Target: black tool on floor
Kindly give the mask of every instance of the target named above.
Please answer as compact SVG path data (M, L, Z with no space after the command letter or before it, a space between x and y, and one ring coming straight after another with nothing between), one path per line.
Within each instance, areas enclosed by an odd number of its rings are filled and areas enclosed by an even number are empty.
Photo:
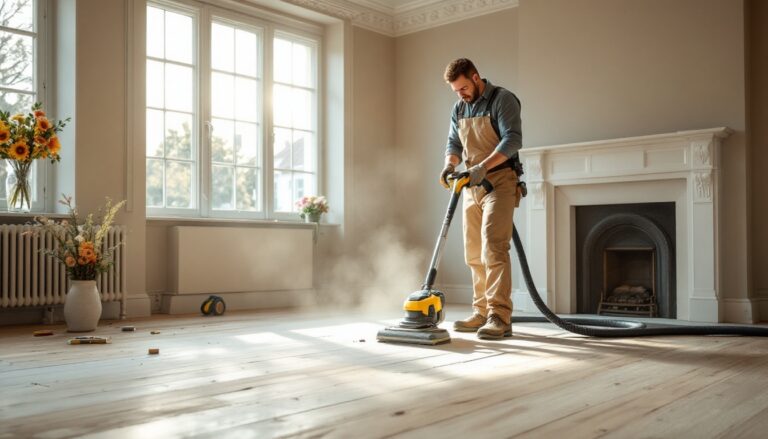
M218 316L223 314L226 310L226 305L223 299L219 296L211 295L202 303L201 308L201 313L204 315L209 316L213 315Z
M452 184L451 196L441 230L436 243L426 278L420 290L411 293L404 302L405 317L396 326L388 327L379 331L377 335L377 340L383 342L389 342L433 345L450 342L450 336L447 330L437 327L444 319L444 311L445 297L443 293L433 288L434 283L443 248L447 238L447 234L463 189L469 184L469 172L451 174L449 180ZM488 193L494 189L489 181L483 180L482 184Z

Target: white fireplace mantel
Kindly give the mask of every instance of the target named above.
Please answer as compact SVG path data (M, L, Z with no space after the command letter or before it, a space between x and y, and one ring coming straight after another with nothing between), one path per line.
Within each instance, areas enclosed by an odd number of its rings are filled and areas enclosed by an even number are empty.
M725 127L645 136L521 149L520 156L525 166L529 196L526 202L526 218L525 243L529 253L528 258L537 288L552 309L559 313L576 313L576 260L574 211L576 206L660 202L675 202L676 249L675 254L677 319L717 323L722 320L720 286L719 239L720 153L722 142L732 131Z

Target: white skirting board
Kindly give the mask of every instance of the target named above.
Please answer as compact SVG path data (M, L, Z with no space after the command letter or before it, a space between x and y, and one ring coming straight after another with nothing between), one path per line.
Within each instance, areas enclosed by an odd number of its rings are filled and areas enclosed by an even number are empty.
M222 298L225 302L227 311L303 307L316 305L316 293L314 289L307 289L303 290L262 291L252 292L220 293L212 294ZM200 308L204 300L209 297L211 293L189 294L177 294L169 293L162 296L161 312L167 314L181 314L200 313Z

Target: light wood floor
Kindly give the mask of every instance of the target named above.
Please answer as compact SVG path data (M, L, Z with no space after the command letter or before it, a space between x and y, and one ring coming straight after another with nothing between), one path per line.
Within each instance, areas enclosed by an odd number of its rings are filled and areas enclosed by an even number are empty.
M586 339L546 325L516 325L514 338L498 342L478 341L473 334L453 334L452 344L433 347L384 344L375 342L376 331L385 324L396 322L398 314L374 316L289 312L231 313L221 317L165 316L126 322L103 322L95 335L111 336L113 344L69 346L63 326L54 326L55 336L33 338L31 332L44 326L0 327L0 437L53 438L78 436L145 439L184 436L255 438L290 436L367 438L372 437L441 438L560 437L660 438L768 437L768 339L740 337L668 337L616 340ZM119 326L129 323L138 326L135 333L120 332ZM461 317L463 311L449 310L449 318ZM160 348L160 355L148 356L147 349Z

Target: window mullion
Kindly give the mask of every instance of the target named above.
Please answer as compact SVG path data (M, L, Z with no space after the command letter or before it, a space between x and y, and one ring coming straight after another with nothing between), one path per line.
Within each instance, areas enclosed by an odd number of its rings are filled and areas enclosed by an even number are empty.
M209 218L212 214L212 204L211 145L212 134L211 113L211 29L212 15L209 7L204 7L201 14L201 22L199 26L198 50L199 58L199 103L201 127L199 147L199 173L200 177L199 198L201 216Z
M273 121L273 47L274 31L273 27L269 26L265 28L265 38L263 46L263 73L264 89L263 116L264 125L263 136L263 158L262 162L263 168L263 179L262 191L265 211L270 218L275 218L274 181L274 158L273 145L275 137L275 129Z

